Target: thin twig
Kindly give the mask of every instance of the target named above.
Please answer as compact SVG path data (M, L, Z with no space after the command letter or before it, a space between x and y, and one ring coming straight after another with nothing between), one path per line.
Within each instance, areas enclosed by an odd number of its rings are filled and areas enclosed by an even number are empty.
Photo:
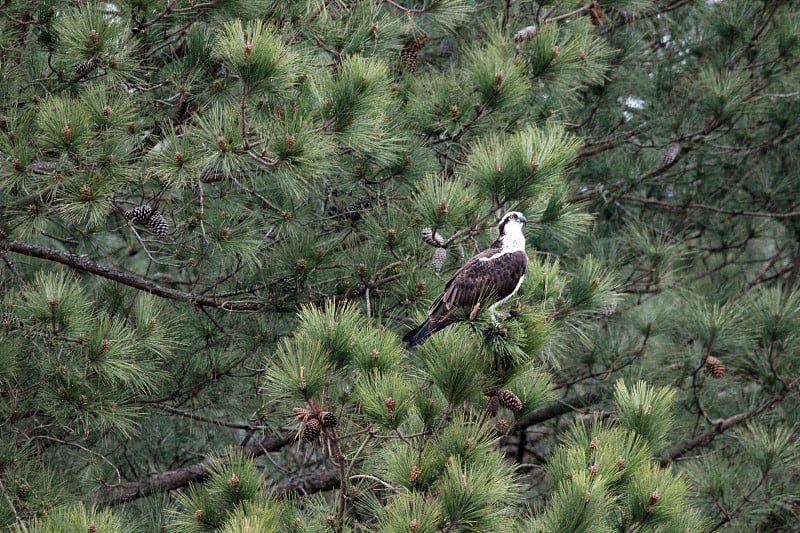
M400 488L392 485L385 481L378 478L374 476L363 474L353 475L349 477L350 480L359 479L368 479L376 482L383 485L395 493L399 493L402 492Z

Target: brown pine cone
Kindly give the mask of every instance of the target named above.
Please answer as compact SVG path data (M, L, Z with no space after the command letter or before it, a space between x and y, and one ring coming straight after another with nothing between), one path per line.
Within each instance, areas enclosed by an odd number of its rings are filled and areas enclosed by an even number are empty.
M301 439L305 442L311 443L318 438L321 432L321 428L320 421L316 418L310 418L303 427L301 434Z
M333 428L337 427L338 423L338 419L333 413L329 412L323 412L321 420L323 428Z
M723 362L719 359L711 355L707 355L705 361L705 365L710 374L715 378L720 378L724 377L726 370Z
M523 406L522 402L516 394L509 390L502 389L497 392L498 401L500 405L512 411L517 412L521 410Z

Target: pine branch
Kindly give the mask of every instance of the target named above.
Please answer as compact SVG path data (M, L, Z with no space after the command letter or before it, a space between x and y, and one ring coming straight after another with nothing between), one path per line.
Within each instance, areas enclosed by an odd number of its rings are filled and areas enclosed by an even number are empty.
M735 209L728 209L709 205L690 202L669 202L648 198L639 197L628 195L624 195L619 198L641 204L658 206L670 210L682 211L686 209L693 209L704 210L725 215L738 216L743 216L767 218L793 218L800 215L800 211L793 211L785 213L754 211Z
M735 509L731 510L727 510L721 501L718 502L718 506L724 517L721 519L712 527L708 531L712 532L718 530L723 526L737 517L748 503L754 503L751 499L754 494L764 485L770 473L770 469L766 468L762 473L760 478L754 486L743 496Z
M156 23L163 18L170 14L173 10L177 0L170 0L166 5L162 12L157 15L152 19L148 21L143 22L139 24L134 28L134 32L138 33L144 29Z
M181 291L160 285L144 278L118 270L91 260L85 255L64 252L29 243L18 241L10 241L0 245L0 254L12 252L30 257L34 257L62 264L74 269L92 273L117 282L164 298L191 303L200 307L218 308L228 311L240 311L249 312L262 311L267 307L267 303L253 300L224 300L217 297ZM364 294L367 288L376 288L403 278L405 274L395 274L377 278L386 271L395 268L400 262L395 262L385 267L370 279L369 283L344 293L321 298L313 303L320 303L326 300L337 301L345 301Z
M223 420L214 419L193 413L184 411L165 405L159 405L158 408L166 412L174 414L194 420L224 427L249 431L254 431L264 428L241 423L227 422ZM213 322L213 317L209 317Z
M211 459L205 459L197 463L169 471L153 474L141 479L115 485L108 485L101 488L96 494L95 501L100 505L116 505L128 502L160 492L178 489L187 486L191 483L197 483L206 479L210 473L208 468L211 463ZM255 443L244 447L245 452L255 457L277 450L292 442L295 436L295 432L291 431L278 435L269 436ZM288 484L286 490L291 490L295 485ZM309 487L317 486L311 481ZM301 483L296 490L300 490Z
M784 400L789 394L797 389L800 380L795 380L788 385L784 390L774 396L769 401L765 402L749 411L737 414L720 421L711 429L692 438L684 443L674 447L660 461L661 465L666 465L680 458L692 450L708 443L726 431L747 421Z
M641 20L645 20L658 17L664 14L678 9L691 4L691 0L676 0L676 1L655 7L635 16L621 16L617 21L602 32L601 35L613 35L617 29L624 26Z
M12 252L31 257L35 257L62 264L74 269L92 273L117 282L164 298L193 303L198 306L219 308L230 311L260 311L267 305L263 302L242 300L238 301L221 300L215 297L185 292L160 285L148 280L90 260L87 256L55 250L29 243L17 241L10 241L0 247L0 252Z
M579 396L563 399L556 400L547 405L533 411L522 417L517 421L516 426L521 430L557 417L570 412L593 405L601 400L601 396L594 392L588 392Z
M340 474L338 470L322 470L311 473L288 478L275 485L274 490L279 494L294 493L303 494L307 494L335 489L339 486Z
M420 14L425 13L429 10L425 9L415 8L407 8L397 3L392 0L385 0L383 1L393 7L402 11L408 15L413 14Z
M102 487L95 498L98 505L115 505L124 503L148 496L156 492L172 490L186 486L192 483L200 482L209 476L208 466L210 461L206 459L201 462L174 470L153 474L140 480Z

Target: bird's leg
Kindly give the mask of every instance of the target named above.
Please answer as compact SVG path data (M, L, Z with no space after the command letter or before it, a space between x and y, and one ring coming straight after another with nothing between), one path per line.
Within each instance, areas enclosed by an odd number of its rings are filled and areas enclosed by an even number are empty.
M490 306L489 311L490 318L492 323L494 327L498 327L501 325L500 324L495 315L495 310L497 306L499 303L498 301L498 304L493 304L495 305Z

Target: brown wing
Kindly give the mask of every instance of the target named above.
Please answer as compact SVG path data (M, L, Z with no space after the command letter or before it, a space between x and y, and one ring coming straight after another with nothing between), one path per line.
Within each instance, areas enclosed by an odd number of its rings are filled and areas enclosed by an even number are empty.
M508 253L495 259L481 260L492 256L497 250L488 249L469 260L454 276L448 283L443 292L432 304L428 314L431 321L437 322L446 320L456 314L461 314L460 318L469 314L475 304L489 305L512 294L517 286L519 278L527 272L527 256L523 251Z

